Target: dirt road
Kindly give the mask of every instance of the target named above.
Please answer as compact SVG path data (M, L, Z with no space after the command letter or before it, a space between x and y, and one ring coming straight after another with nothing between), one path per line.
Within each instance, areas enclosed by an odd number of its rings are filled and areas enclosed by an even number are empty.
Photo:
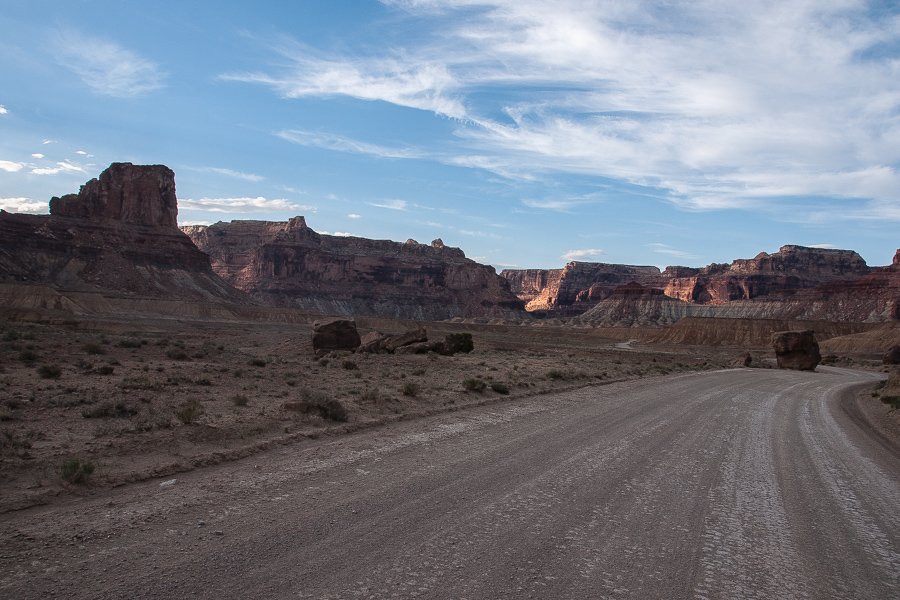
M839 406L841 398L875 381L877 374L820 367L817 373L748 369L661 377L527 399L395 425L339 438L313 440L238 462L183 474L174 485L161 487L159 481L124 487L92 497L0 517L0 598L469 598L728 598L900 598L900 456L858 428Z

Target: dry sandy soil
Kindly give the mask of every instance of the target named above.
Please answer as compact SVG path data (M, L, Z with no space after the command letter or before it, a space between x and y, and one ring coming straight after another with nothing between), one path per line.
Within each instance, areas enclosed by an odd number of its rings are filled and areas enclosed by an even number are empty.
M729 366L744 350L650 346L603 335L603 331L428 323L430 337L438 338L450 332L472 331L475 351L450 357L434 355L337 355L322 359L313 357L309 324L94 319L55 324L8 322L0 326L0 513L71 496L96 494L109 487L155 477L163 477L312 438L337 435L381 424L526 396L638 378ZM313 410L300 413L301 402L326 404L333 400L346 410L346 417ZM379 322L380 330L393 333L414 327L410 322ZM754 366L771 366L771 354L754 350Z

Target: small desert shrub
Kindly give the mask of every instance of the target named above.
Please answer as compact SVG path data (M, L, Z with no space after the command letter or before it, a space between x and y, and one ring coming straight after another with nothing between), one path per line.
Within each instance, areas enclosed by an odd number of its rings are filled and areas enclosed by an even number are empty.
M448 346L456 348L459 352L468 353L474 349L474 345L471 333L455 333L447 336Z
M183 424L188 425L192 423L202 415L204 414L204 408L198 401L194 400L195 401L189 401L173 411L174 414Z
M24 458L28 451L32 446L32 441L36 436L36 432L32 430L22 434L13 431L5 430L0 435L0 456L7 454L17 455Z
M415 368L411 373L412 376L421 376L425 374L427 369L423 368Z
M83 418L101 418L112 417L127 418L137 414L138 410L132 406L122 401L115 402L111 401L107 401L93 406L82 409L81 413Z
M123 348L129 348L133 349L140 348L142 344L140 340L134 339L124 339L119 341L117 345Z
M348 360L343 360L341 364L342 368L348 370L353 370L358 369L357 363L352 360L346 359Z
M50 379L58 379L61 374L61 369L59 365L55 364L45 364L38 367L37 372L41 378Z
M502 394L509 394L509 387L506 383L495 381L490 384L491 389L496 392Z
M258 358L251 358L248 363L250 366L261 367L265 367L267 363L264 359Z
M567 375L565 371L558 369L552 369L545 374L545 378L552 380L559 380L566 379Z
M177 348L171 348L166 351L166 356L173 360L180 360L178 361L188 360L189 357L185 351L181 349L176 347Z
M380 397L380 391L378 387L367 387L361 394L361 400L367 402L377 402Z
M212 384L211 380L207 377L200 377L194 382L198 385L205 386L211 386Z
M419 393L420 387L417 383L409 381L403 383L402 390L403 395L414 397Z
M480 392L484 390L487 385L485 381L481 379L473 377L465 379L462 383L463 388L469 391L476 391Z
M19 360L26 364L27 366L31 366L38 358L37 353L32 350L25 349L21 351L18 356Z
M246 406L249 401L247 396L243 394L236 394L231 397L231 400L235 406Z
M146 377L126 377L120 382L119 387L122 389L155 390L159 389L161 384Z
M325 367L329 364L329 360L325 358L323 358L319 360L318 363L320 366Z
M63 463L60 468L60 474L63 479L72 484L82 483L86 483L96 468L92 462L83 462L75 459Z
M894 395L887 395L881 397L881 401L886 404L890 405L894 409L900 409L900 396Z
M330 397L326 394L320 391L307 388L300 389L300 398L309 405L310 410L315 410L325 419L343 422L348 420L347 411L339 401Z
M111 375L114 371L114 367L110 365L104 365L97 368L96 372L101 375Z
M82 345L82 350L86 353L90 355L99 355L104 353L104 349L100 344L93 342L89 342Z
M19 339L19 333L14 330L11 330L4 332L3 341L14 341Z

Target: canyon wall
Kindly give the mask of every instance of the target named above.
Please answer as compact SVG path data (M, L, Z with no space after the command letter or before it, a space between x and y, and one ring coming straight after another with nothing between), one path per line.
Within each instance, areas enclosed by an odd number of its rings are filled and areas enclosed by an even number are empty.
M512 290L527 303L526 308L553 316L569 316L583 314L611 298L615 290L625 284L633 282L642 286L661 290L667 297L681 301L689 305L718 306L730 305L735 302L766 298L775 295L772 301L781 304L788 302L788 296L778 295L798 290L811 290L827 284L856 280L874 272L855 251L824 249L787 245L774 254L761 253L752 259L738 259L729 264L714 264L701 268L669 266L662 273L655 267L645 267L572 262L559 270L505 270L500 274L510 281ZM697 316L718 311L678 308L660 297L650 301L669 308L650 311L665 321L679 318L678 314L691 312ZM611 311L608 321L625 309L620 298L605 306ZM788 308L768 306L765 313ZM804 312L799 306L792 306L789 311L797 313ZM746 306L738 310L746 313ZM802 301L808 304L809 296Z
M445 246L439 239L426 246L411 239L404 243L382 240L322 235L308 227L303 216L284 222L240 221L182 228L199 248L210 255L213 268L222 278L266 305L317 310L327 313L432 320L466 317L523 318L525 303L510 291L509 282L496 274L493 268L468 259L460 249Z

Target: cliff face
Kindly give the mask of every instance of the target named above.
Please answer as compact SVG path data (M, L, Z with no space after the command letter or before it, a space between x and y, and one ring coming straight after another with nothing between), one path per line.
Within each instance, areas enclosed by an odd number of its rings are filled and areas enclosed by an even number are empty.
M99 291L109 295L161 297L172 299L246 302L250 299L212 273L209 260L176 225L177 213L174 173L163 165L139 166L128 163L114 163L97 178L86 183L78 193L50 199L50 215L11 214L0 210L0 281L50 284L59 289L82 291Z
M687 276L677 275L669 279L665 288L666 295L692 303L720 305L737 300L748 300L783 291L815 287L838 280L853 280L868 274L871 270L855 251L809 248L787 244L774 254L761 253L752 259L738 259L727 265L713 264ZM672 274L679 272L674 268Z
M445 246L439 239L426 246L409 239L406 243L350 237L320 235L307 226L303 217L296 217L286 222L240 221L182 228L200 248L210 255L213 268L222 278L267 305L318 310L329 313L437 320L458 317L477 317L522 318L524 303L511 292L508 282L497 275L493 268L468 260L460 249Z
M661 274L658 268L651 266L636 266L579 262L572 261L560 270L503 270L500 275L508 280L514 293L527 302L526 309L530 311L549 311L555 316L568 316L580 314L600 301L609 297L616 288L631 282L637 282L643 285L658 284Z
M555 316L579 315L611 297L618 287L633 282L642 286L662 290L666 296L694 305L725 305L736 301L756 299L795 290L811 289L834 282L857 280L873 271L855 251L820 249L788 245L773 254L761 253L752 259L739 259L729 264L712 264L702 269L670 265L662 273L655 267L647 267L571 262L563 270L505 270L500 274L510 281L512 290L527 303L528 311L546 311ZM625 308L619 307L614 312L619 313Z

